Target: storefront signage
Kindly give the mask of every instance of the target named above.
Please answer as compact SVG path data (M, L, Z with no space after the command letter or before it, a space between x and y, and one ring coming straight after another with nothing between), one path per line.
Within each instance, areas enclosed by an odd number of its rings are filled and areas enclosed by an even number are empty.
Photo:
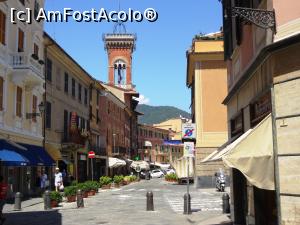
M80 160L86 161L87 160L87 156L82 154L80 156Z
M183 123L182 128L182 139L196 139L196 124L194 123Z
M269 92L265 94L256 101L251 104L251 121L252 125L254 125L260 122L264 117L270 113L271 113L272 108L271 103L271 96L270 92Z

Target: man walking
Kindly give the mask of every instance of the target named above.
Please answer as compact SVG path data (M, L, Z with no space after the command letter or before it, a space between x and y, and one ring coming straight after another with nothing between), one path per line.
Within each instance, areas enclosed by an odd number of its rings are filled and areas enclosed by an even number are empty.
M63 181L62 174L59 170L58 166L56 169L55 176L55 185L54 183L56 190L56 191L60 191L61 186L63 185Z

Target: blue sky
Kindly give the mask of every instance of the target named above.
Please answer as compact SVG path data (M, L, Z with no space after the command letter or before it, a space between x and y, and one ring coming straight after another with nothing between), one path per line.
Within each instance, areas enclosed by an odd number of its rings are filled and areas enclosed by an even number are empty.
M147 8L153 8L158 12L159 16L158 20L153 23L146 21L140 23L134 22L125 24L128 33L136 33L137 37L136 50L133 57L133 83L137 86L137 90L145 97L146 102L151 105L166 105L178 107L189 112L190 100L190 90L185 86L186 74L186 50L190 47L194 35L201 33L208 33L218 31L221 26L221 5L218 0L186 0L182 1L142 0L121 0L121 10L128 10L129 7L135 10L143 11ZM74 59L94 77L103 81L107 82L107 57L102 39L102 34L112 32L114 23L110 22L94 23L79 23L71 20L67 23L54 22L45 24L45 29ZM58 10L62 11L65 7L80 11L104 8L108 10L119 10L119 0L90 0L86 1L78 0L46 0L46 4L45 8L48 10Z

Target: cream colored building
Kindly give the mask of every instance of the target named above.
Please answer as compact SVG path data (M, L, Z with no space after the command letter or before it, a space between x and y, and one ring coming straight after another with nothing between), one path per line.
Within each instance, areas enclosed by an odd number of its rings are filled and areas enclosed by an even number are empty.
M203 164L200 162L207 156L223 145L227 140L228 136L227 129L227 116L226 107L221 104L227 92L227 72L226 65L223 60L223 36L221 32L216 33L203 36L197 36L193 39L192 46L187 53L187 86L191 89L192 103L191 101L192 118L192 122L196 124L196 143L195 166L195 183L197 187L211 187L215 185L214 174L224 165L220 162L214 162Z
M42 118L41 118L38 105L43 102L44 86L44 71L43 22L39 22L34 21L30 24L25 23L18 21L14 24L10 22L11 12L11 7L20 10L39 8L44 6L44 0L28 1L24 1L24 5L19 0L0 1L0 99L0 138L18 143L41 147L43 146ZM34 188L35 177L37 176L41 168L23 167L18 173L18 168L10 167L5 172L5 176L11 185L11 192L20 191L25 195L31 192ZM32 113L37 113L33 117Z
M170 138L173 140L181 140L182 138L182 125L184 121L183 120L189 121L187 120L189 119L179 118L173 118L162 122L158 124L153 124L153 126L158 128L168 130L172 130L173 135Z
M46 150L52 155L61 171L66 170L67 174L74 177L77 180L81 182L86 180L89 174L88 159L87 155L88 151L90 121L91 117L89 103L90 105L90 87L94 80L73 58L69 55L46 33L44 35L46 58L45 56L46 66L46 109L45 113L46 117L45 121L46 135Z

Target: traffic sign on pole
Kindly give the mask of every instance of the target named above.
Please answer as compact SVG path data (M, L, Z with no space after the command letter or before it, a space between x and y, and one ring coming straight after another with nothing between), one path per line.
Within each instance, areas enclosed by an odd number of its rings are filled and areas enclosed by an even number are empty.
M88 156L88 158L95 158L95 152L93 151L89 151Z

